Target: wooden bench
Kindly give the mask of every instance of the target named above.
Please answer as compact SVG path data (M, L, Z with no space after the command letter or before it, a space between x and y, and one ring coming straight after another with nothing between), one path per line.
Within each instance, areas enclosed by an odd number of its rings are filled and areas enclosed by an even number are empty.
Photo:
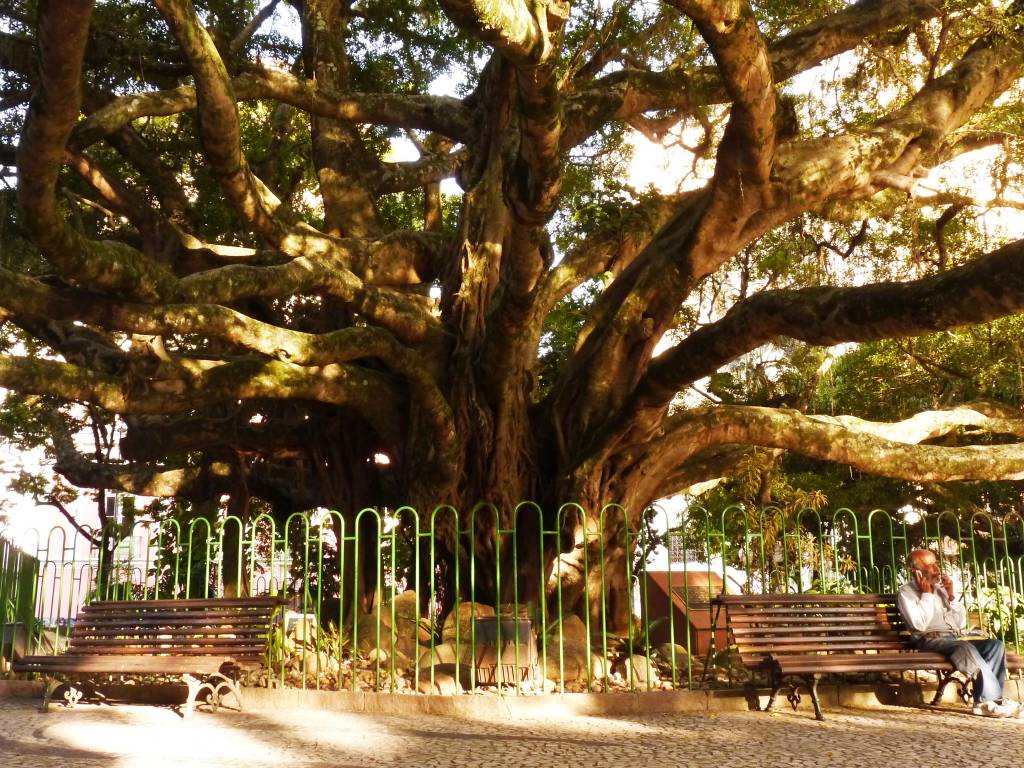
M242 671L263 666L269 634L276 612L284 600L274 597L125 601L97 601L83 607L73 623L66 652L59 655L26 656L13 662L13 671L37 673L49 679L41 708L46 711L55 690L66 681L69 685L64 697L66 706L73 706L82 698L82 691L73 684L101 675L180 677L188 687L188 697L182 709L184 716L190 714L198 697L205 691L207 701L215 710L227 694L232 694L241 709L242 699L239 677Z
M713 600L719 611L725 607L731 646L735 644L745 669L766 673L772 690L765 711L772 709L779 691L787 679L805 682L811 693L816 719L823 720L817 688L819 679L826 674L884 672L933 671L938 675L938 689L932 703L938 704L948 683L956 680L962 699L967 700L966 682L954 677L956 671L944 655L915 649L896 605L895 594L835 595L807 594L782 595L722 595ZM1008 667L1014 671L1024 668L1024 657L1008 654ZM789 699L795 709L800 700L798 685L792 684Z

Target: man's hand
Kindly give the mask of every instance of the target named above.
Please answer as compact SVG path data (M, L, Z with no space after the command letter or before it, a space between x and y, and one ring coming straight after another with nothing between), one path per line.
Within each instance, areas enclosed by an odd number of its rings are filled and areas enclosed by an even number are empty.
M942 574L940 578L949 600L952 601L955 599L952 580L948 574Z
M918 589L922 593L933 593L933 587L932 583L928 577L923 571L914 569L913 574Z

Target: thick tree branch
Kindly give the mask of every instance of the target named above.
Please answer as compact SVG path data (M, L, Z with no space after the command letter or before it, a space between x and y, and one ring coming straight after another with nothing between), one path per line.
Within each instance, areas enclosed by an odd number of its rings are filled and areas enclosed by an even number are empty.
M1019 44L1012 34L998 32L975 43L956 66L924 87L909 103L871 126L847 135L786 144L780 148L768 187L759 198L738 201L732 209L722 206L721 187L712 183L707 205L683 212L663 228L646 249L600 298L592 314L595 324L565 375L552 406L568 413L562 433L587 433L573 460L581 477L606 459L628 430L640 434L654 429L670 398L663 386L656 397L634 392L651 357L654 343L670 326L678 306L696 283L758 236L803 211L815 209L831 197L870 187L872 177L880 170L908 173L924 154L938 147L944 136L961 126L986 102L1005 90L1018 78L1024 65L1019 56ZM609 411L621 413L609 419Z
M657 484L646 482L643 493L648 494L652 500L660 499L679 494L688 494L693 495L708 490L723 479L736 472L742 461L752 453L754 449L744 446L730 446L726 445L709 449L694 456L663 478L659 478Z
M872 423L848 417L808 416L795 411L743 406L716 406L681 413L667 420L663 435L642 449L646 457L645 472L652 478L671 471L702 451L717 445L743 445L785 449L813 458L844 464L878 475L912 480L917 482L967 480L1024 480L1024 443L955 447L920 445L915 442L969 426L989 434L1024 436L1024 416L1013 419L993 419L967 408L918 414L908 421L891 424Z
M213 462L207 466L197 467L190 466L174 467L163 465L104 463L96 462L81 454L59 456L53 469L78 487L100 488L149 497L172 497L204 501L215 495L228 493L233 489L237 472L230 462Z
M26 78L34 77L36 73L36 68L35 64L37 56L34 40L24 36L4 31L0 33L0 65L3 69L16 72Z
M238 462L222 460L208 460L197 466L187 465L99 462L77 452L64 452L59 457L55 469L74 485L91 488L101 488L144 496L164 496L205 503L214 498L237 491L240 479ZM258 469L249 468L244 479L247 490L253 497L265 499L288 510L308 509L329 503L324 489L309 472L303 472L301 467L282 467L278 464L261 464Z
M325 230L331 234L370 237L379 235L383 230L374 194L369 182L380 166L380 161L376 154L368 149L355 125L348 121L313 116L311 120L312 158L317 175L324 208ZM334 92L343 93L351 89L352 67L347 43L350 32L350 3L345 0L305 0L301 6L302 17L303 55L316 81Z
M82 177L116 213L128 219L141 235L143 251L147 257L157 262L171 263L179 248L181 239L177 229L152 209L148 202L139 192L105 171L88 154L67 152L67 164Z
M711 0L666 0L690 17L709 46L716 62L732 107L730 117L718 156L715 176L728 178L735 174L745 183L762 184L767 181L775 151L776 121L776 102L771 61L751 8L745 0L730 0L724 3Z
M1024 310L1024 239L960 266L916 281L883 283L847 288L820 287L762 292L738 303L719 321L702 327L652 362L649 372L637 390L635 407L658 408L667 405L678 391L736 358L782 335L820 346L894 338L903 338L988 321Z
M371 181L374 190L380 194L408 191L447 179L456 177L468 156L468 151L464 147L454 151L442 154L428 155L415 161L398 163L382 163Z
M518 65L537 65L548 59L555 47L551 39L550 31L563 25L568 13L568 4L560 0L542 0L538 2L529 2L522 0L441 0L441 7L454 22L479 39L493 46L505 59Z
M58 175L65 156L65 145L78 114L81 101L80 75L82 58L87 40L92 3L88 0L43 4L40 8L40 58L39 79L19 145L18 159L20 222L42 254L68 278L146 300L168 295L173 287L173 275L129 246L113 242L101 243L89 240L70 226L58 209L55 194Z
M272 16L280 0L270 0L250 21L231 41L229 45L229 53L233 55L241 51L266 20Z
M681 119L708 105L725 103L730 99L716 68L696 70L688 68L653 72L629 69L613 73L596 80L592 86L566 98L566 124L571 127L563 134L563 147L576 146L610 119L626 120L646 112L672 110ZM936 17L943 11L943 4L935 0L861 0L835 13L824 17L770 44L768 49L774 82L780 83L828 59L854 48L869 38L896 27Z
M642 200L635 204L621 207L615 220L606 228L593 233L566 255L564 259L547 274L535 305L535 312L543 316L574 289L585 281L606 272L613 278L617 278L651 240L685 204L702 193L691 192L680 195L667 195Z
M388 377L364 368L334 364L308 368L272 360L243 361L212 366L182 378L179 368L174 378L148 380L131 376L103 374L70 364L50 360L8 356L0 359L0 385L28 393L56 396L67 400L92 403L116 414L167 414L182 413L224 402L235 402L241 399L307 400L349 407L361 413L387 437L400 441L398 426L395 422L395 404L401 401L400 393Z
M234 208L256 233L276 246L285 240L288 227L273 215L280 203L252 173L241 148L241 132L235 98L227 71L215 44L207 30L201 25L190 0L156 0L156 4L167 20L192 68L196 84L196 104L204 153L210 164L211 171Z
M909 177L926 156L940 149L944 139L963 125L986 103L1002 93L1020 77L1024 67L1019 55L1021 32L996 33L975 43L962 59L943 76L930 82L904 106L866 128L843 135L787 144L780 152L773 175L780 205L750 220L746 235L757 236L778 221L787 219L799 212L814 209L831 197L856 195L871 196L890 180Z
M70 317L111 330L155 336L178 336L201 335L294 366L303 366L309 373L367 357L377 358L407 381L416 398L420 412L427 422L443 466L452 466L459 443L450 406L434 381L432 373L422 365L416 353L400 344L394 337L379 328L353 327L322 334L310 334L259 321L232 309L217 305L171 305L159 306L119 303L77 292L57 290L27 277L0 269L0 305L21 314L42 317L52 314ZM200 377L218 379L215 368ZM165 381L160 387L175 390L177 385Z
M286 71L268 67L255 67L231 79L231 89L238 100L272 99L290 105L316 116L346 120L353 123L410 128L440 133L458 141L466 141L473 133L473 118L471 112L457 98L416 94L336 94L318 83L301 79ZM119 97L95 112L75 128L73 140L76 147L86 147L114 133L138 118L179 114L196 108L196 92L193 86L183 86L167 91L151 91Z
M561 148L562 118L558 78L555 68L562 41L562 32L569 13L569 4L563 0L541 0L535 2L524 0L441 0L441 6L456 23L478 38L492 45L505 60L514 66L519 105L519 144L516 158L507 172L504 185L505 193L516 220L525 226L541 226L549 220L554 211L561 186Z

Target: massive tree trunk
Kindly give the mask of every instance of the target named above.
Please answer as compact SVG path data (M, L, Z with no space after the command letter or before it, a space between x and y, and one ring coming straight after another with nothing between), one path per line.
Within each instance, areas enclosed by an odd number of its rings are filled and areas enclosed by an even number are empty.
M1024 414L968 405L889 425L745 405L686 408L676 395L748 353L785 336L815 345L905 337L992 320L1024 309L1023 240L902 282L840 286L799 284L745 296L698 328L681 320L680 310L739 254L799 216L826 216L831 205L911 190L923 170L976 147L1010 140L982 129L1021 76L1019 7L981 24L987 5L955 11L925 0L864 0L812 21L781 19L755 4L673 0L648 21L649 46L628 29L629 6L616 4L607 16L562 2L441 1L447 25L440 34L413 13L402 23L342 0L304 0L296 46L253 37L267 13L243 25L245 2L214 19L199 15L189 0L156 0L159 17L126 3L136 24L128 40L111 38L109 10L73 0L40 3L36 25L12 15L0 47L0 67L32 97L17 143L18 226L38 258L33 266L7 259L0 267L0 305L5 323L51 353L0 358L0 386L70 402L89 402L125 420L121 463L91 462L63 441L57 469L76 485L210 502L226 493L240 512L260 498L281 514L320 506L340 509L350 532L360 508L412 504L426 525L435 505L453 505L461 516L439 515L439 538L448 558L476 557L476 598L495 603L540 600L542 588L621 631L630 616L628 565L644 509L656 499L727 473L752 445L783 449L893 477L942 480L1022 478ZM702 124L714 171L688 192L620 199L612 213L557 243L554 234L572 220L585 150L597 157L623 122L650 133L687 119ZM919 46L936 39L926 68L886 107L815 135L786 124L779 88L795 75L864 44L901 51L912 28ZM455 61L446 34L487 60L463 96L433 95L416 53L431 46ZM546 323L575 291L597 286L574 347L540 386ZM420 160L395 163L386 148L401 132L421 151ZM444 207L440 182L454 177L462 188L453 211ZM125 67L142 55L144 83L127 88ZM934 30L960 20L966 36L955 44ZM999 445L969 445L964 430L1002 437ZM375 546L376 529L364 519L362 562ZM941 447L922 443L957 432L961 442ZM383 55L389 40L401 35L407 50ZM289 70L269 66L270 50L289 59ZM363 602L372 603L372 579L364 574ZM519 553L503 538L516 528ZM516 559L520 594L510 592ZM542 515L516 504L536 500ZM407 70L387 68L404 54ZM397 214L395 200L417 202ZM593 196L613 177L593 181Z

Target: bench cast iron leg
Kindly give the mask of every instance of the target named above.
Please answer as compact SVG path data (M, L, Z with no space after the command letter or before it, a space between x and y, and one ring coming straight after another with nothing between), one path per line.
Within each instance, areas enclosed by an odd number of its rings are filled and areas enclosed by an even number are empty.
M190 674L184 674L182 679L188 687L188 695L186 701L181 709L182 717L187 719L193 713L196 699L200 691L204 686L202 682Z
M943 671L939 670L937 673L938 683L937 689L934 697L931 703L932 706L936 706L940 704L942 700L944 691L947 686L954 678L954 672L948 671Z
M977 684L975 680L969 679L962 680L959 678L955 678L958 689L958 695L961 701L965 704L969 704L973 699L973 692L974 688Z
M46 713L50 711L49 706L54 693L63 683L62 681L54 678L49 678L46 682L46 686L40 711Z
M69 685L68 690L64 693L65 705L69 709L74 708L83 697L83 691L80 689Z
M818 690L818 685L821 675L813 675L810 679L810 690L815 713L815 719L819 721L824 721L824 719L820 705Z
M54 693L64 684L64 681L54 678L48 678L40 711L44 713L49 712ZM82 689L69 684L63 695L63 703L65 707L70 709L75 707L79 703L83 697L84 693Z
M237 677L235 677L231 679L230 678L231 690L236 699L239 711L243 711L244 707L244 702L243 698L241 680Z
M778 694L782 686L779 676L774 671L770 673L770 684L772 689L765 707L764 711L771 712L774 706Z
M223 705L225 696L229 694L234 696L239 712L243 709L244 704L241 689L241 685L238 679L223 673L216 673L210 676L210 680L207 684L212 691L210 699L210 703L214 710L219 706Z

